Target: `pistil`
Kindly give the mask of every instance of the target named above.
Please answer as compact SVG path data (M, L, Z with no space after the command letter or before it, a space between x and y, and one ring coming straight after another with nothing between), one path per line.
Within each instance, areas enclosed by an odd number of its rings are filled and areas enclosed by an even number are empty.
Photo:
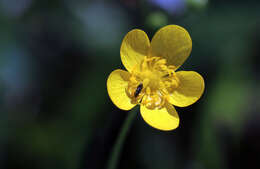
M126 91L127 94L133 104L141 104L145 106L150 109L158 109L162 108L167 101L167 97L174 91L174 89L178 87L179 81L175 74L175 70L174 66L166 66L166 60L162 58L158 57L145 57L142 62L138 65L136 65L131 74Z

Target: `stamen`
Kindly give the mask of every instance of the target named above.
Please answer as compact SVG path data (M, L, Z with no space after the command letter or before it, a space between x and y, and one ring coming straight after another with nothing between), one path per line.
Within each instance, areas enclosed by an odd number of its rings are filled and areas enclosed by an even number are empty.
M178 87L179 81L175 74L175 67L170 65L171 66L166 66L166 59L158 57L144 57L140 64L135 66L132 71L131 74L126 92L132 103L138 104L138 103L143 105L150 109L162 108L168 99L170 94Z

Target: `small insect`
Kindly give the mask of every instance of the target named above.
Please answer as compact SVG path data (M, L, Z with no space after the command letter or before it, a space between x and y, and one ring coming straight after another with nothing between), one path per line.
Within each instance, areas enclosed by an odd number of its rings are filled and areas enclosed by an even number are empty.
M137 87L135 93L134 92L134 97L137 97L140 93L143 88L143 84L141 82Z
M165 78L170 76L171 75L173 74L171 73L169 74L167 74L163 76Z

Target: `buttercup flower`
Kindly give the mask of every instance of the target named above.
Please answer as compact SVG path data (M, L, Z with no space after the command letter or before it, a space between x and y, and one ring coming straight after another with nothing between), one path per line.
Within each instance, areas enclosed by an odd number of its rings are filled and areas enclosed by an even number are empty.
M201 96L204 90L204 80L202 76L196 72L192 71L176 71L184 62L190 54L192 47L192 42L189 33L182 27L175 25L169 25L160 29L154 36L150 42L145 32L139 29L135 29L129 32L124 38L120 50L121 60L127 71L119 69L113 71L109 76L107 82L107 87L108 93L113 103L119 108L123 110L129 110L138 104L140 105L140 111L143 118L150 126L162 130L172 130L178 127L179 123L179 117L173 105L180 107L186 107L196 102Z

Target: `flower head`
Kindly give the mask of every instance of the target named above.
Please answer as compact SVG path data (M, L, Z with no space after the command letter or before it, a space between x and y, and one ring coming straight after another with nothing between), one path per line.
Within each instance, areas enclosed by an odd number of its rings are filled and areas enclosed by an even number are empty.
M121 60L127 71L119 69L113 71L109 76L107 82L107 88L110 98L117 107L123 110L131 110L135 105L139 104L142 117L152 127L162 130L172 130L178 127L179 123L179 117L173 105L181 107L186 107L196 102L201 96L204 90L204 81L202 76L193 71L176 71L184 62L190 54L192 47L192 42L188 32L182 27L175 25L169 25L160 29L153 37L151 43L145 32L139 29L135 29L129 32L124 38L120 50Z

